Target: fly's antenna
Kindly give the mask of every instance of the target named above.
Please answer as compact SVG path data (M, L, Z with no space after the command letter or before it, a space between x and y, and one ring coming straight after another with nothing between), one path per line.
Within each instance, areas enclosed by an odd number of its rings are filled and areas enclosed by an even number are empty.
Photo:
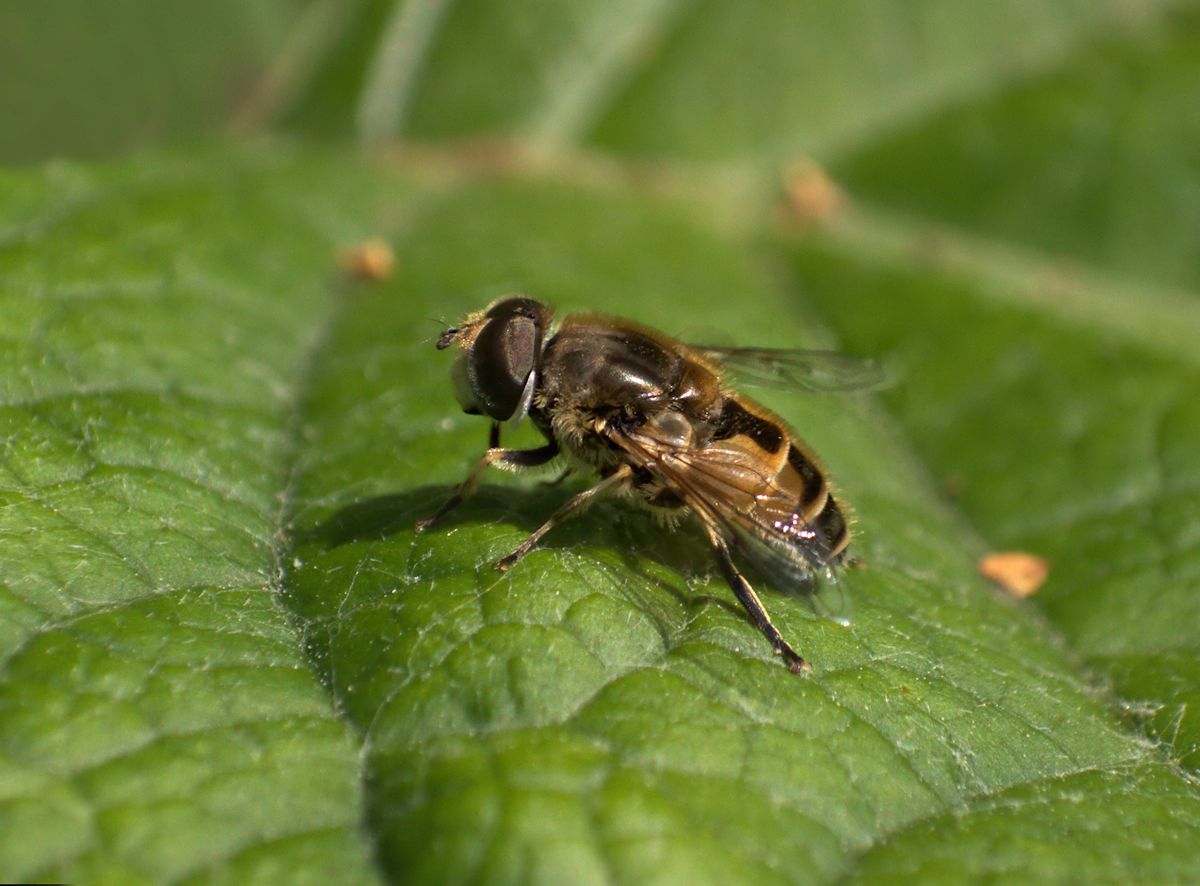
M457 328L450 327L448 322L443 318L426 317L426 320L435 324L442 330L436 337L431 337L422 339L422 344L427 344L437 341L437 348L441 350L447 347L459 331ZM447 336L451 333L455 334L447 339Z

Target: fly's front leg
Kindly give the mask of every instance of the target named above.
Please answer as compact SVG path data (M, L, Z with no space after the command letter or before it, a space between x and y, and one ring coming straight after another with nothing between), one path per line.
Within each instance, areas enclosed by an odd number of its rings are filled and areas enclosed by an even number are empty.
M794 650L782 636L771 620L755 591L737 569L732 560L727 542L705 520L705 527L718 558L722 573L738 599L763 635L771 642L777 653L782 656L790 671L795 674L812 670L809 663Z
M489 449L477 463L455 492L431 517L418 521L415 529L419 534L440 520L456 507L474 494L487 467L491 465L508 470L519 470L523 468L534 467L547 463L559 454L558 443L551 441L545 446L531 450L499 449L499 424L493 423L489 436Z
M614 473L605 478L598 484L572 497L541 526L536 530L517 548L495 564L497 569L505 571L527 554L547 532L555 526L580 513L599 498L618 490L632 478L632 469L626 465L621 465Z

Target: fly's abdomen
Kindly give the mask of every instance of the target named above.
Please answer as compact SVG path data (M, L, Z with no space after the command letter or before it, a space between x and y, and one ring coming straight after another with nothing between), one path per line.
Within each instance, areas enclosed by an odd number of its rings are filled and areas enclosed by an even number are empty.
M780 483L795 493L797 502L796 510L805 524L817 533L819 546L826 549L831 563L838 563L850 540L849 528L841 507L829 488L824 471L817 465L811 455L794 441L789 441L787 461L779 477Z
M705 448L710 471L722 475L723 484L712 483L712 490L721 490L740 517L734 521L746 528L755 527L767 536L767 544L785 542L794 546L797 558L818 570L837 563L851 540L843 510L830 491L824 470L781 420L748 398L727 398L714 421L714 436Z

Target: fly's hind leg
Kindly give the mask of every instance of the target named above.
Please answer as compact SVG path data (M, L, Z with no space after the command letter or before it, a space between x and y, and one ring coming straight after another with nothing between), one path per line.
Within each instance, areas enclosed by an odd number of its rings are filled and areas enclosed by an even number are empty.
M493 423L489 437L489 449L477 463L455 492L431 517L418 521L415 529L419 534L440 520L456 507L474 494L487 467L493 465L502 469L513 471L545 464L560 454L558 444L553 441L542 447L530 450L499 449L499 425Z
M793 674L797 674L811 670L809 663L792 648L775 627L755 591L737 569L732 560L727 542L711 527L706 524L705 528L716 553L723 575L736 596L760 631L771 643Z
M529 552L546 533L555 526L580 513L599 498L618 490L630 480L633 471L626 465L622 465L613 473L591 488L577 494L570 499L562 506L541 526L536 530L519 546L508 555L495 563L496 568L502 571L507 570Z

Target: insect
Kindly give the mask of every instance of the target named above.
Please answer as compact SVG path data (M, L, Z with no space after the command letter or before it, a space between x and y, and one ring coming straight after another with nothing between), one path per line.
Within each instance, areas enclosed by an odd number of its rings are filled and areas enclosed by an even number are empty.
M489 448L447 502L431 517L418 523L417 530L424 531L473 494L488 466L513 471L544 465L561 455L600 474L599 483L571 498L523 543L494 565L505 571L527 554L550 529L607 495L623 494L666 516L695 515L706 533L724 577L752 620L794 674L810 666L778 632L758 596L734 563L735 553L776 583L807 582L818 574L828 575L843 560L850 536L846 514L814 455L775 414L725 385L726 371L756 381L814 390L866 387L877 382L875 364L828 352L700 346L686 344L628 320L591 313L567 313L553 329L553 308L531 298L509 295L440 334L437 349L460 348L452 373L457 398L465 412L491 419ZM548 442L526 450L500 448L501 425L515 425L528 416Z

